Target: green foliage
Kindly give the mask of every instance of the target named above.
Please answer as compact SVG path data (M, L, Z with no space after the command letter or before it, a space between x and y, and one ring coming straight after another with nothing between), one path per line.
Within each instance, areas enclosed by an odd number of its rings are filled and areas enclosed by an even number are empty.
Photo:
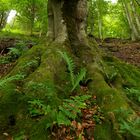
M105 79L108 84L109 84L113 83L118 75L118 71L116 70L114 66L110 66L110 67L105 64L105 62L101 61L100 60L99 65L100 70L104 76Z
M1 4L0 9L0 31L5 27L8 15L9 14L10 6L8 2L10 1L6 0L0 0L0 6Z
M45 101L45 102L55 108L59 103L59 98L57 96L57 92L56 88L57 89L53 83L49 81L44 81L43 83L39 82L32 82L32 81L28 83L25 88L26 93L30 95L28 96L31 96L32 99L32 95L33 96L40 99Z
M124 8L120 2L114 3L108 0L89 0L89 7L88 24L88 33L92 34L96 37L98 37L101 39L108 38L130 38L130 31L126 15L124 13Z
M82 95L84 96L79 96L71 97L71 99L65 99L62 104L58 106L57 110L52 108L50 105L44 105L42 101L38 100L29 101L29 111L32 117L34 116L38 116L43 115L52 119L51 122L48 122L47 127L49 127L53 125L53 124L64 125L70 125L72 120L74 120L79 116L77 115L81 114L81 109L83 109L87 107L87 104L84 102L90 98L92 97L88 95Z
M9 48L10 52L9 50L8 55L9 59L14 60L18 58L25 52L29 49L28 48L25 42L23 41L19 41L21 42L16 43L14 47L13 48Z
M134 136L140 138L140 129L139 131L140 125L140 118L129 118L128 116L132 115L133 117L133 113L132 110L128 110L121 108L119 110L115 110L116 114L117 112L119 116L118 115L118 119L120 126L120 131L118 132L125 134L129 134Z
M47 113L51 111L49 104L48 106L46 106L42 103L44 102L40 100L34 100L32 101L28 101L29 105L29 112L32 117L43 115L47 115Z
M24 132L21 132L15 136L14 139L15 140L21 140L25 139L25 135Z
M132 88L126 88L127 94L128 97L133 100L139 103L140 103L140 89Z
M71 91L75 90L79 84L79 82L83 80L86 74L86 69L84 68L82 68L78 74L74 74L75 65L71 57L70 58L66 52L63 52L59 51L59 52L62 57L66 62L68 67L68 69L70 73L70 78L72 87Z
M7 49L9 49L9 52L5 55L0 56L0 64L6 64L16 60L23 54L28 51L28 49L27 45L25 41L20 41L16 43L15 43L13 47Z
M2 87L6 85L8 83L12 81L18 80L22 80L24 77L24 75L18 74L16 75L2 79L0 79L0 87Z
M9 50L9 55L14 59L18 58L21 54L20 50L16 48L9 48L10 52Z
M18 14L16 15L15 22L15 27L13 28L19 28L25 32L30 34L32 35L34 30L42 33L43 32L45 31L46 33L47 18L47 0L20 0L22 1L13 0L11 1L12 8L16 10Z
M66 125L70 125L71 123L70 119L71 120L75 120L78 116L78 114L81 114L81 109L83 109L87 107L86 103L84 102L90 98L92 97L89 95L84 95L82 96L77 96L73 97L70 99L65 99L62 105L60 106L59 107L59 113L57 119L57 121L58 125L62 124Z
M120 133L128 134L132 134L132 135L137 137L140 138L140 130L138 129L140 126L140 118L135 119L137 120L129 121L123 121L125 120L121 121L120 126Z
M30 61L24 64L23 67L24 68L25 68L38 65L38 61L37 60L33 60L31 61Z
M0 64L5 64L9 63L9 57L4 56L0 56Z

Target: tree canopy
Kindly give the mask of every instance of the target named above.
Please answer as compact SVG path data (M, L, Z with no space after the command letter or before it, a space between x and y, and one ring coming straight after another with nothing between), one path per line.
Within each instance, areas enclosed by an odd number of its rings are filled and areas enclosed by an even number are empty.
M132 38L132 40L134 40L139 39L140 25L139 26L140 21L139 16L140 12L140 8L139 3L137 0L120 0L115 3L111 1L107 0L88 0L88 20L87 31L88 33L93 35L102 39L109 37L126 38ZM26 31L31 31L28 33L32 34L36 32L37 34L37 32L41 35L42 33L45 34L47 33L47 25L48 21L47 12L47 0L24 0L20 1L14 0L9 0L5 1L1 0L1 5L2 5L0 10L1 12L1 29L5 27L5 20L7 19L7 16L12 9L17 11L17 13L14 21L14 25L12 25L12 29L16 29ZM9 27L8 24L6 27Z

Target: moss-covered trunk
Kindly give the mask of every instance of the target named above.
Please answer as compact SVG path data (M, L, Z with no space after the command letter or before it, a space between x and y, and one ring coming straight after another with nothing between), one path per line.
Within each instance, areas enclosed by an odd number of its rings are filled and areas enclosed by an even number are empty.
M49 21L48 38L54 41L53 42L49 42L45 45L40 46L36 46L32 48L18 60L16 65L13 69L6 77L10 77L18 74L23 76L21 79L17 78L8 82L8 83L0 89L0 115L0 124L1 128L0 133L7 131L13 135L19 135L15 133L24 133L29 136L31 140L45 140L50 138L46 130L46 126L45 117L41 117L34 119L29 116L28 101L35 99L39 99L57 108L60 103L61 105L61 100L75 94L75 92L70 92L68 83L68 70L67 66L59 55L58 50L62 52L67 52L73 59L75 61L77 70L82 67L87 68L87 73L85 81L90 95L96 95L98 104L104 112L105 118L102 124L97 125L92 133L96 140L137 140L139 139L136 133L131 133L129 127L127 127L122 135L119 131L122 122L123 125L126 121L133 122L138 118L138 112L139 108L137 104L133 103L127 96L124 88L139 88L140 70L127 64L121 62L115 58L107 56L102 52L99 49L96 43L93 39L87 39L85 31L87 13L86 8L86 0L76 0L66 1L50 0L48 7ZM55 85L56 90L49 92L49 89L45 85ZM139 127L134 125L135 129L139 131ZM124 118L123 111L128 115ZM132 113L127 113L128 109ZM82 92L80 89L78 93ZM11 90L7 90L8 87Z

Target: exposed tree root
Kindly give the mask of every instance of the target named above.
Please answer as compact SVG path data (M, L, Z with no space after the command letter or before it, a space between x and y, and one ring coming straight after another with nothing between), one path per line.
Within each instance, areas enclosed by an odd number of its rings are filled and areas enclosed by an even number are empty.
M36 126L43 126L44 121L41 119L37 121L30 118L28 114L28 110L27 103L31 98L46 100L46 91L36 89L36 91L29 89L32 83L44 83L49 81L58 87L56 93L54 93L54 100L51 102L56 102L56 107L61 101L59 97L63 98L64 96L68 96L72 93L62 93L65 89L67 81L67 69L66 65L61 57L58 52L58 50L68 52L72 57L75 61L78 67L87 67L87 75L86 80L89 80L88 84L89 94L97 96L97 102L104 112L105 116L105 120L102 125L97 125L94 132L95 140L119 140L130 139L137 140L136 136L130 135L121 135L119 132L120 125L119 127L118 119L121 115L115 111L121 108L125 110L131 110L132 114L128 115L127 118L132 120L137 118L138 116L135 112L135 107L131 107L130 104L126 98L126 94L123 89L123 86L140 86L137 82L140 77L140 71L136 68L121 62L114 58L107 58L111 60L105 60L102 53L92 41L89 43L91 47L85 46L79 46L80 50L76 53L69 50L69 44L65 43L61 44L56 43L52 43L46 46L40 46L31 48L27 53L18 60L17 65L13 69L7 76L8 77L18 74L23 74L24 76L23 80L14 81L8 83L6 88L10 88L9 92L3 87L0 91L0 114L2 114L0 117L0 122L1 128L0 133L10 130L14 132L8 132L15 135L14 128L19 129L18 132L27 130L28 135L34 140L38 138L37 136L43 135L42 136L41 140L46 139L45 132L42 128L38 128L43 132L37 131L36 133L32 132L36 129ZM114 69L118 74L114 75L114 79L109 79L109 74L114 74ZM129 67L135 73L131 74L129 72ZM124 75L123 69L128 70ZM111 63L114 67L110 66ZM31 135L34 133L32 137Z

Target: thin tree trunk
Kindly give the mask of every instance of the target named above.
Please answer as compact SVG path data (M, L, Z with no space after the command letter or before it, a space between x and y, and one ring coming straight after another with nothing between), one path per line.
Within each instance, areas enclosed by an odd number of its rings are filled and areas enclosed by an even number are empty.
M33 33L34 24L35 16L35 3L34 0L31 6L31 14L30 27L30 35L34 34Z
M97 4L98 12L98 26L99 38L102 39L103 38L102 33L102 22L100 10L99 4L100 0Z
M0 29L2 29L3 28L3 24L4 12L2 12L0 20Z
M139 36L140 34L140 19L138 14L137 14L135 2L134 0L131 0L131 5L132 11L134 16L133 16L135 19L136 25L139 32Z
M131 32L131 36L132 40L137 40L139 38L139 34L136 28L134 23L133 18L130 12L129 5L125 0L122 0L122 2L126 15L130 28Z
M138 5L139 6L140 6L140 2L137 0L135 0Z

